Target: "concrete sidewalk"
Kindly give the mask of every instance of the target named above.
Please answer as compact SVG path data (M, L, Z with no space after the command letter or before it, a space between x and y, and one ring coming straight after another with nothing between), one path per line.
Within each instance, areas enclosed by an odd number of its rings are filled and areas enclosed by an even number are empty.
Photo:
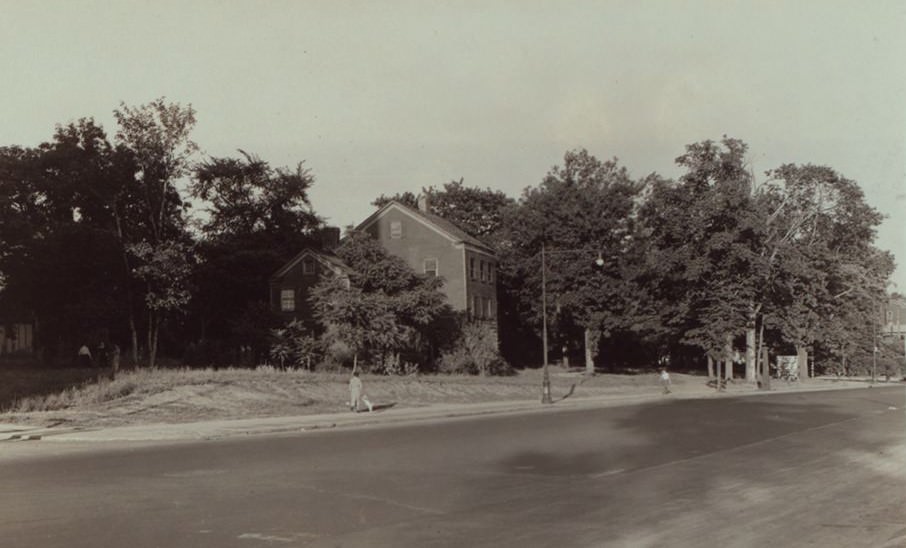
M25 425L0 423L0 441L103 442L135 442L220 439L241 436L309 431L346 427L378 425L506 413L555 412L584 408L633 405L650 402L662 402L678 399L691 399L750 396L818 390L867 388L872 386L863 380L816 380L798 384L777 383L770 391L762 391L749 384L730 384L725 391L719 393L703 384L684 384L674 386L670 395L661 394L659 386L643 393L617 393L592 397L556 399L556 393L553 405L543 405L537 400L507 401L465 404L440 404L417 407L400 407L373 412L352 413L348 412L317 415L221 420L186 423L163 423L103 428L31 427ZM881 383L877 386L902 386L902 383Z

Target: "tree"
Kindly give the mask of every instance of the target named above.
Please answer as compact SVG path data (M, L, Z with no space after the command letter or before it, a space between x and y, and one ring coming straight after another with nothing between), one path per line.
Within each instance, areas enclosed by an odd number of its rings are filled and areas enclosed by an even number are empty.
M720 143L705 141L687 146L685 153L675 160L687 170L677 183L662 181L652 186L652 191L642 210L644 225L651 242L651 262L660 272L651 294L658 300L662 324L680 333L680 342L697 347L711 359L730 364L733 340L746 324L749 307L757 298L759 289L752 274L759 269L759 256L752 250L758 237L759 221L751 199L751 176L745 164L746 145L741 141L725 137Z
M863 193L856 183L837 174L833 169L823 166L787 164L768 172L768 180L753 193L764 215L764 231L760 251L765 264L758 282L767 290L762 301L752 308L754 314L763 314L765 326L777 328L783 341L796 347L800 368L806 367L809 351L838 305L834 296L841 292L833 286L845 283L850 287L841 291L873 292L867 299L876 301L884 292L884 282L890 274L882 264L871 259L876 253L872 245L875 227L881 222L881 215L865 203ZM857 279L845 282L847 272L857 273Z
M0 271L6 280L2 298L5 304L21 314L34 314L40 323L39 351L49 350L46 343L55 342L61 356L66 347L106 338L130 317L128 304L131 294L130 269L119 260L125 252L120 235L127 230L133 209L126 207L129 194L133 192L130 157L110 145L103 130L89 118L64 126L57 126L53 140L34 149L4 148L0 154L0 245Z
M137 168L134 177L141 189L139 202L134 205L143 213L143 237L129 242L127 247L132 255L143 263L141 270L136 272L146 285L147 323L149 366L155 366L160 328L168 316L184 311L188 299L176 298L159 299L154 296L182 294L180 289L186 280L173 277L174 272L186 277L191 271L188 264L189 255L183 247L188 240L185 230L182 199L175 184L189 172L191 157L199 149L189 136L196 122L194 109L190 106L184 107L176 103L167 103L163 97L144 105L131 107L123 103L113 112L119 126L115 140L131 154ZM152 258L167 257L179 264L168 264Z
M317 317L327 331L328 337L339 339L354 350L356 356L370 357L382 363L398 361L400 353L424 354L431 330L431 325L450 310L440 289L441 279L417 275L401 258L387 254L379 244L365 233L350 232L336 252L352 270L348 287L344 281L336 277L327 278L313 289L312 298Z
M266 280L284 263L306 246L319 245L316 236L323 222L313 211L307 194L315 179L301 162L294 168L273 168L255 155L240 151L240 158L210 158L196 167L191 187L192 196L206 202L208 215L201 225L203 236L197 247L201 262L194 279L197 290L194 312L201 327L200 338L230 339L238 345L251 345L260 351L265 339L250 336L248 329L237 330L236 326L245 325L243 318L268 301ZM223 299L222 295L230 295L231 299Z
M627 171L614 160L602 162L583 149L565 153L563 166L553 168L539 186L527 189L516 206L505 211L500 247L500 278L506 289L513 294L523 317L531 318L536 325L540 323L542 284L541 248L545 245L550 262L546 272L546 293L550 298L554 331L570 338L578 330L593 349L599 333L606 337L618 332L628 332L638 329L647 313L646 300L636 280L641 271L637 257L636 204L645 183L631 180ZM593 352L587 352L586 367L592 367ZM596 264L600 256L603 265Z

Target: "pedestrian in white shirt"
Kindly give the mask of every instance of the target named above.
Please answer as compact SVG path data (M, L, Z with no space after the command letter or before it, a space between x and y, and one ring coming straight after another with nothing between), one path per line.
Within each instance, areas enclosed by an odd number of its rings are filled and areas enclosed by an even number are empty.
M663 394L671 394L670 385L671 383L670 376L665 367L661 367L660 380L663 387Z

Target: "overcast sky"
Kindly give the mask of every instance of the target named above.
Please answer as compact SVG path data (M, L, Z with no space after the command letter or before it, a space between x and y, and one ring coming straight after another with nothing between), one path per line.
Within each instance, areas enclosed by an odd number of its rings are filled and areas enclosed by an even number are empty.
M788 162L824 164L861 183L870 204L888 216L876 242L906 263L906 50L906 2L772 1L476 1L472 2L326 1L41 1L0 0L0 145L34 146L53 137L54 125L92 116L114 134L112 111L122 102L136 106L161 96L197 109L196 141L209 156L234 155L240 147L279 167L303 161L317 179L311 195L315 211L337 225L357 224L373 211L370 202L377 196L463 179L466 185L499 189L514 197L537 183L568 149L583 147L602 159L616 157L638 178L653 171L672 177L679 174L672 161L689 143L728 135L746 141L756 174ZM906 292L906 264L895 275L898 291Z

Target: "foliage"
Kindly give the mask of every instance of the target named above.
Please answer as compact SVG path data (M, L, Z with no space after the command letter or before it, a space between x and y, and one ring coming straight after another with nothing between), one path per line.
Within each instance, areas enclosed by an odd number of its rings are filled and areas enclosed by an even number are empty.
M270 357L278 363L281 369L289 365L301 367L307 370L312 370L323 360L324 350L321 340L308 328L301 321L293 320L284 327L272 330L272 339L270 349Z
M695 346L719 360L734 335L746 324L749 307L758 289L753 273L759 272L758 257L753 251L752 242L757 236L758 226L751 203L751 176L745 165L746 144L726 137L720 144L708 141L686 146L686 153L675 160L687 170L677 183L661 181L654 185L641 213L651 244L649 264L658 270L658 281L652 293L659 303L660 323L681 334L679 342Z
M128 154L111 146L103 130L88 118L56 129L53 140L34 149L11 147L0 149L0 278L5 286L0 298L5 308L23 317L35 316L41 324L39 343L49 356L55 350L61 358L89 339L95 342L111 337L119 338L125 327L132 292L131 271L123 263L125 251L121 234L135 234L140 214L126 204L138 194L131 173L133 164ZM43 347L50 341L59 342L59 346Z
M517 314L535 326L541 324L542 273L546 278L550 327L555 338L576 337L585 330L599 331L607 335L623 330L641 329L650 314L644 290L638 285L643 271L639 251L641 243L636 218L636 205L646 183L632 180L625 168L619 166L615 160L600 161L583 149L566 153L563 166L554 167L537 187L527 189L516 206L506 210L499 252L501 282L517 304ZM546 248L546 264L542 267L542 245Z
M444 373L454 374L505 375L512 374L512 369L499 353L497 346L497 332L485 322L467 322L462 326L460 338L452 349L441 356L438 370Z
M337 341L353 350L354 354L369 358L375 363L383 363L395 354L410 353L424 357L428 347L431 324L450 311L440 290L441 280L417 275L402 259L387 254L377 242L364 233L350 232L336 252L352 270L348 287L345 281L335 277L325 279L312 290L312 299L317 317L322 324L329 327L326 334L328 347Z
M170 313L182 310L189 299L183 289L188 272L183 261L173 268L179 274L171 276L163 272L165 257L180 260L182 244L187 238L182 199L175 183L188 172L192 156L199 148L189 137L196 121L194 109L159 98L147 104L134 107L123 104L113 113L118 125L116 140L119 145L130 153L137 168L133 178L141 189L135 205L142 213L144 231L141 239L124 241L124 245L144 261L144 266L132 270L146 284L147 324L148 365L153 367L156 360L160 330Z
M201 327L198 337L245 345L252 344L257 352L267 349L266 338L247 322L252 311L267 306L267 279L290 257L306 246L316 245L316 232L323 222L313 211L307 194L315 179L300 163L295 169L274 168L254 155L241 151L241 158L211 158L196 167L190 188L192 196L206 204L208 215L200 226L204 236L198 244L199 265L193 280L199 298L192 310L193 324ZM253 314L266 330L273 326L260 314Z

